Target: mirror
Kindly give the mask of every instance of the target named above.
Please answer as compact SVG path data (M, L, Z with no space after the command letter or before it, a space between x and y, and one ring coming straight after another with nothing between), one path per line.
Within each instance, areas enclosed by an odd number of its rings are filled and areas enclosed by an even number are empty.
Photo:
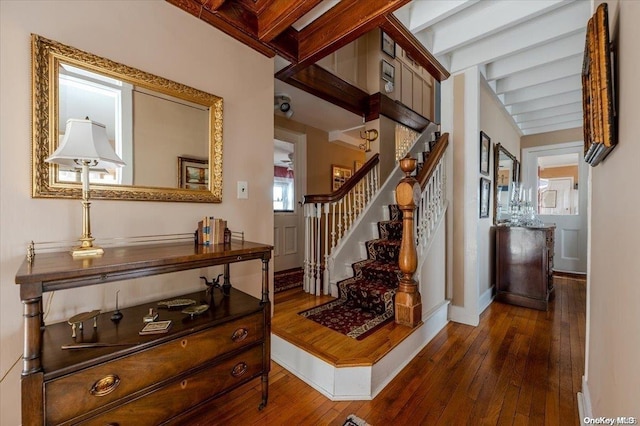
M509 215L508 211L509 207L509 196L512 182L520 182L520 165L516 157L499 143L495 145L494 154L494 224L498 224L506 221Z
M96 170L91 173L91 198L159 201L222 202L222 152L223 102L222 98L62 44L36 35L32 35L33 134L32 139L32 197L81 198L81 186L78 171L45 162L62 138L67 118L88 118L105 124L111 142L126 166L119 170Z

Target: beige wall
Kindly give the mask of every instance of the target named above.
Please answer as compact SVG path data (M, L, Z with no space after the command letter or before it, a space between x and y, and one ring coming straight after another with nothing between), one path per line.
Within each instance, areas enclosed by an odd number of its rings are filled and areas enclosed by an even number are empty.
M353 169L355 161L365 162L365 153L355 147L350 147L346 143L334 142L329 142L327 132L280 116L274 116L274 123L276 127L289 130L306 135L307 139L307 194L324 194L332 192L331 165L337 165Z
M581 126L580 128L566 129L557 131L524 136L520 139L522 149L540 146L559 144L563 143L581 141L583 140L583 130Z
M478 226L478 281L480 295L494 285L493 271L495 262L494 235L492 229L494 213L493 209L493 199L495 195L493 191L494 171L494 158L495 146L498 142L519 159L520 155L520 135L513 122L486 83L483 78L480 93L480 127L491 139L490 168L489 178L492 182L491 186L490 213L488 220L480 220Z
M0 141L0 376L0 424L10 426L20 424L20 361L23 341L22 310L18 286L13 284L16 271L23 260L28 241L72 240L81 234L81 208L79 200L35 199L30 198L31 117L30 34L34 33L217 95L224 98L224 173L223 200L221 204L173 203L94 200L91 208L93 232L96 237L128 236L164 233L192 232L198 219L207 214L228 218L231 229L244 230L248 239L268 243L273 243L273 219L271 202L273 165L273 60L267 58L166 2L60 1L1 1L0 6ZM120 304L127 306L138 302L181 293L201 286L198 275L206 272L210 276L217 271L197 271L169 274L150 278L56 292L54 297L45 296L45 306L51 301L47 322L62 320L76 313L91 309L113 309L116 289L120 289ZM256 296L260 295L261 264L257 260L232 267L232 281L235 286ZM239 179L249 183L249 200L236 200L236 183Z
M638 252L640 241L640 226L637 219L640 208L640 168L638 164L640 157L638 106L640 95L640 81L636 75L640 65L640 51L637 46L640 35L640 1L608 1L610 26L615 29L611 32L612 39L618 46L618 68L619 132L618 145L602 163L591 169L591 194L590 263L588 272L586 377L594 416L634 416L640 418L640 268Z

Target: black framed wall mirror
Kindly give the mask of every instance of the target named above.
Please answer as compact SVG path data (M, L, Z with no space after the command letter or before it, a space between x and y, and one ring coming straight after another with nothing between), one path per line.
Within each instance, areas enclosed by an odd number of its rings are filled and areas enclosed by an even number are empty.
M78 170L52 164L45 161L55 150L62 140L67 118L88 118L105 125L110 143L126 165L120 170L97 170L90 175L91 198L156 201L222 202L223 98L193 88L36 35L32 35L32 88L33 94L32 133L32 196L36 198L81 198L81 185ZM197 162L197 168L180 170L180 158L190 158Z
M497 143L494 150L494 177L493 181L494 187L494 195L493 200L494 206L494 224L498 224L506 222L509 216L509 199L511 192L512 182L520 182L520 164L516 157L503 146L499 143Z

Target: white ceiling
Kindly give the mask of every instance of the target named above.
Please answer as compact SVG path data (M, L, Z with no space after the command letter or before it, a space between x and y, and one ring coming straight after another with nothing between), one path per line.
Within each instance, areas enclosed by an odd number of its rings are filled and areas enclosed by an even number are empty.
M591 15L591 0L413 0L394 13L416 37L453 75L476 65L523 135L582 127L581 71L587 21ZM361 124L361 118L284 83L276 79L275 93L287 93L291 98L295 113L292 119L327 131L346 130ZM313 10L296 24L304 26L316 18ZM325 10L337 4L338 0L326 0L317 7ZM275 68L276 72L288 64L277 57Z

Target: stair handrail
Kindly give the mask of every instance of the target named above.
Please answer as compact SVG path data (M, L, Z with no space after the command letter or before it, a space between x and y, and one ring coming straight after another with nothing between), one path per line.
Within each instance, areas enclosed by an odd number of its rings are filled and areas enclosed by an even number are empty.
M416 178L420 185L421 189L421 196L417 208L414 224L414 232L418 255L420 260L424 261L425 257L433 238L433 234L437 228L438 224L441 219L446 206L446 177L444 157L449 144L449 133L443 133L438 139L432 149L423 166Z
M449 138L449 133L443 133L437 140L432 151L431 151L422 168L416 177L416 179L419 183L423 191L437 167L447 148L449 143L448 136Z
M347 180L345 182L339 189L328 194L318 194L304 195L302 204L335 202L343 198L379 163L379 154L376 154L371 158Z
M304 272L303 287L306 292L318 295L330 293L329 276L329 258L333 251L360 217L377 194L380 187L379 174L379 154L375 154L338 189L332 193L307 195L303 196L303 202L305 225L304 261L303 266Z

